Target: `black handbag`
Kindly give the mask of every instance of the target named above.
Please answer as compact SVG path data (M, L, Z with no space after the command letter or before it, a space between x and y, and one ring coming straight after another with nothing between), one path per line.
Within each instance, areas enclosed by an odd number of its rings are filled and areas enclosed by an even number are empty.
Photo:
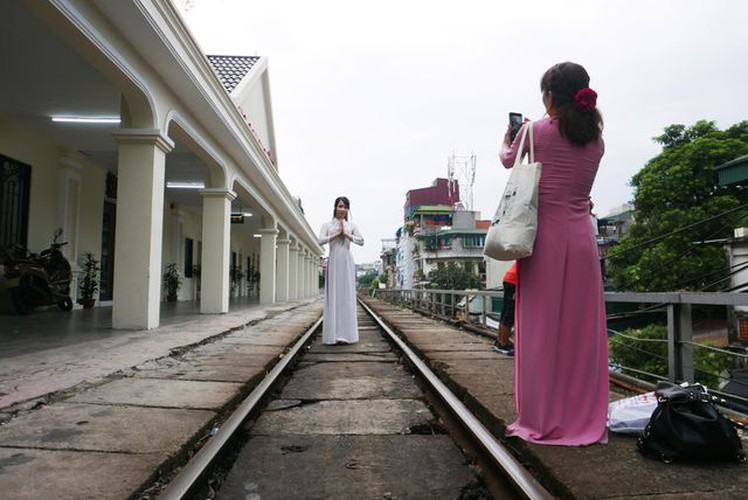
M637 447L643 455L669 463L676 461L733 461L744 462L746 457L734 424L720 413L714 403L714 399L702 385L690 385L686 387L660 382L655 392L658 399L658 404L651 417L649 422L637 440Z

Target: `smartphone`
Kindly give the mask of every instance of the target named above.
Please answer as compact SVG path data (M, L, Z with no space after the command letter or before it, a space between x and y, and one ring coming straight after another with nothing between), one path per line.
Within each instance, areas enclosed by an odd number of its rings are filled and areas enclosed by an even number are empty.
M520 129L523 123L523 117L521 113L509 112L509 122L511 129L510 136L512 142Z

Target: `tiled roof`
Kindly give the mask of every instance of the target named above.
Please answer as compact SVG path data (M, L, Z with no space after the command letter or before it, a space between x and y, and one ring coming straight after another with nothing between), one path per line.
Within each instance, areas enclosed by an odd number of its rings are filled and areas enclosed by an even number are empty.
M211 63L219 79L228 92L231 93L258 60L260 56L228 56L206 55Z

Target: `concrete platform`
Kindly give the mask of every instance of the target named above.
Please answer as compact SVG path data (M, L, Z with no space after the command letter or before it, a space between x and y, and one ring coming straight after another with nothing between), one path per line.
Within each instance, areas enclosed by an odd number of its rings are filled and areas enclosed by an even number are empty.
M227 481L219 492L217 499L287 499L300 498L379 499L383 498L402 499L408 498L439 499L459 498L461 487L470 480L469 475L454 473L465 468L460 453L452 453L454 445L448 436L409 436L404 444L402 438L390 436L301 436L290 437L255 436L246 444L253 449L253 453L239 458L234 467L247 472L243 481ZM325 471L324 477L320 477L316 465L322 463L331 463L339 465ZM408 496L411 491L420 491L420 496ZM288 481L272 480L279 477L287 477Z
M309 404L299 404L282 412L270 412L263 414L252 428L253 435L271 435L277 432L288 435L293 434L307 435L312 428L314 434L340 435L378 434L396 434L404 432L411 427L427 424L431 418L431 413L422 401L406 400L354 400L322 401Z
M35 316L26 327L32 329L25 344L13 339L11 349L0 352L0 498L126 498L185 447L205 437L221 407L259 377L281 356L286 346L321 314L322 301L314 299L267 307L249 304L226 315L205 316L176 313L158 329L146 332L109 331L105 311L62 327L57 314ZM409 387L395 383L397 370L384 342L366 337L360 344L312 349L299 367L313 385L304 387L292 378L285 400L273 404L277 416L258 421L257 431L279 425L293 438L283 440L257 435L251 439L274 461L247 464L258 471L257 483L246 483L247 494L276 487L279 498L287 495L294 482L274 486L263 483L261 471L266 467L293 472L314 463L316 453L340 458L341 473L313 487L320 497L346 494L367 498L367 480L374 484L392 470L410 471L398 452L388 463L369 463L369 451L385 446L390 434L420 423L425 406L412 398ZM515 438L503 439L559 496L571 498L745 498L748 487L748 466L739 464L697 465L667 465L641 457L632 438L610 433L610 444L575 448L532 445ZM513 359L490 351L490 340L373 300L371 304L426 358L437 373L496 436L503 436L505 425L514 419ZM435 477L423 482L424 497L441 498L459 482L438 476L442 464L434 463ZM413 446L426 462L438 456L443 436L413 436ZM367 418L369 396L391 401L392 419ZM56 332L64 336L77 324L85 326L82 331L69 333L69 345L58 337L46 342L38 339ZM349 360L375 369L375 377L360 368L343 367ZM298 452L313 437L320 445L312 451ZM24 335L22 325L12 324L12 336ZM317 404L307 403L322 397L340 398ZM328 370L339 363L341 371L332 378ZM375 331L371 326L363 325L362 334ZM340 415L364 415L347 421ZM308 436L311 421L317 435ZM8 324L0 316L0 329ZM352 435L371 431L373 436Z
M173 409L65 403L57 403L18 416L0 427L0 446L22 447L40 449L116 452L132 454L162 453L164 457L176 452L199 429L206 425L216 413L205 410ZM0 472L0 486L7 471ZM55 478L47 478L51 482Z
M127 378L113 381L85 391L69 399L69 401L96 404L141 406L168 408L205 409L218 410L239 392L243 384L217 381L174 380L166 378Z
M200 316L184 310L157 329L137 332L110 331L105 314L100 311L88 318L84 330L70 335L68 345L55 338L46 343L39 331L29 337L29 346L16 345L14 356L4 353L0 373L0 497L74 499L84 498L117 499L130 497L165 465L208 434L222 408L232 404L271 368L285 350L318 319L322 311L322 301L316 298L269 306L250 304L224 315ZM59 315L35 315L26 327L45 329L49 336L72 327L59 324ZM23 324L14 324L14 335L23 335Z
M45 311L27 317L29 322L23 324L24 316L0 316L0 342L7 341L16 347L12 349L0 349L0 414L12 406L24 402L31 405L43 402L46 395L65 390L86 381L96 381L118 371L127 369L154 360L168 357L181 349L192 348L216 336L229 334L229 338L242 342L241 337L230 333L247 325L270 319L280 313L313 303L321 311L322 302L316 299L284 303L286 305L260 306L254 303L237 304L231 312L221 315L199 315L195 303L165 304L162 313L162 326L156 329L143 331L111 330L111 308L102 307L91 310L73 310L68 317L52 311ZM255 344L280 346L284 339L273 340L272 330L277 328L277 322L272 325L250 330L248 337L258 336ZM289 320L287 327L293 329L299 324ZM80 325L80 332L74 329Z
M150 475L164 459L160 453L134 455L93 452L42 450L23 448L0 448L0 482L4 497L16 500L36 500L50 498L73 499L127 498L132 492L132 485L142 478ZM50 491L49 478L54 480L54 491ZM101 471L116 471L116 474L102 474Z
M609 432L609 444L580 447L546 446L527 443L518 438L503 438L506 426L516 418L514 407L514 362L512 358L490 351L491 340L424 317L416 313L368 298L369 306L387 319L388 323L416 350L425 356L432 368L495 435L516 452L523 462L536 471L542 482L561 497L591 499L615 498L620 499L650 498L664 499L687 498L746 498L748 494L748 465L732 463L708 465L674 464L670 465L644 458L637 450L634 437ZM622 397L612 393L612 398Z
M398 363L394 353L383 353L391 348L371 320L360 318L360 343L343 346L325 346L317 339L278 396L257 419L246 426L249 441L238 457L218 492L218 498L290 499L295 498L373 499L392 498L461 498L461 491L475 484L473 470L449 436L423 431L433 423L434 416L423 400L421 392L408 371Z

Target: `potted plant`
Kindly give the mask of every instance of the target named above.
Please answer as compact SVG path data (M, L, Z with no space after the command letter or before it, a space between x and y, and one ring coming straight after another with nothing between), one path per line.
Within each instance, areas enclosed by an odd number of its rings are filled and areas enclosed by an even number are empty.
M239 289L239 285L244 275L240 267L231 265L230 270L230 288L233 295Z
M177 299L177 295L182 285L182 279L179 274L178 263L170 263L166 265L163 277L163 285L167 293L167 302L175 302Z
M91 252L86 252L83 257L84 259L82 267L82 271L79 284L79 298L77 302L87 309L93 307L96 300L94 296L99 288L99 270L100 272L99 262Z

